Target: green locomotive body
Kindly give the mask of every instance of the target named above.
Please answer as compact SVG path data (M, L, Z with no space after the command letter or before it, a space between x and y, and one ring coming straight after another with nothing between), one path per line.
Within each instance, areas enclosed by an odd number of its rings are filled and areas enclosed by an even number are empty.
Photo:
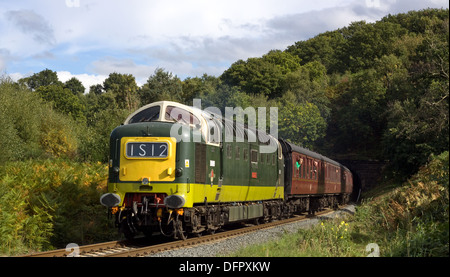
M199 235L203 232L213 232L227 223L248 220L264 221L278 218L282 215L284 196L284 163L281 146L275 138L248 128L241 124L228 121L214 114L174 102L162 101L145 106L129 116L124 124L113 130L110 139L110 153L108 193L101 197L102 204L109 207L116 218L117 225L128 239L140 232L149 235L156 231L166 235L184 239L188 233ZM261 153L260 146L274 145L274 153Z

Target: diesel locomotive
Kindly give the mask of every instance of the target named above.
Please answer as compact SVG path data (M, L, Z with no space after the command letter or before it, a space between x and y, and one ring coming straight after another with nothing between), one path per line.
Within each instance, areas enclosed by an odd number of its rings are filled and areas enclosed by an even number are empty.
M141 232L148 237L156 232L179 239L184 239L189 235L199 236L204 233L213 233L226 224L243 221L261 223L303 212L313 213L326 207L335 207L348 202L353 186L352 174L347 168L335 161L282 139L278 139L264 132L205 110L169 101L161 101L144 106L130 115L123 124L112 131L110 138L110 150L108 192L101 197L100 202L107 207L114 216L117 227L129 239ZM270 153L261 150L263 146L273 149Z

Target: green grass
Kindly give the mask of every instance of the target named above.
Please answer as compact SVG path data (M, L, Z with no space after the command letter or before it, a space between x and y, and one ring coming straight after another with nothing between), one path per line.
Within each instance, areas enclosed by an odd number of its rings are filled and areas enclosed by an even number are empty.
M390 257L449 257L449 251L449 155L447 151L440 155L432 158L430 162L404 184L388 183L367 194L361 204L357 206L355 215L349 215L344 218L324 221L309 229L299 229L295 234L283 234L281 238L257 245L245 247L230 255L234 257L362 257L379 252L379 256ZM377 248L372 248L373 243Z
M365 255L365 244L361 242L361 235L356 240L352 236L352 223L341 219L340 220L324 221L317 225L309 229L299 229L297 233L293 234L285 234L279 239L270 241L264 244L251 246L241 249L230 256L239 257L333 257L337 256L342 257L356 257Z

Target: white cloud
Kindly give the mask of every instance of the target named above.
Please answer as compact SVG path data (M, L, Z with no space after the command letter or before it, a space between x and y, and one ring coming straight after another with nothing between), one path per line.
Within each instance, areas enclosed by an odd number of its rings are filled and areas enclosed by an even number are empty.
M113 57L106 57L99 60L94 61L90 66L92 72L102 75L108 75L111 73L115 72L123 74L132 74L135 78L138 85L145 83L149 76L152 75L157 67L143 64L137 64L131 59L126 58L122 59Z
M81 74L73 74L67 71L59 71L57 72L58 78L61 82L65 82L74 77L78 79L82 83L85 88L85 92L88 93L89 91L90 86L98 84L103 84L104 80L109 76L105 75L101 75Z
M73 74L68 71L59 71L57 72L58 80L62 82L65 82L74 77L81 81L83 85L85 88L85 93L88 93L89 91L90 86L98 84L103 84L104 80L109 76L105 75L85 74ZM16 73L10 73L6 74L14 81L18 81L20 79L33 75L34 74L27 73L29 74Z

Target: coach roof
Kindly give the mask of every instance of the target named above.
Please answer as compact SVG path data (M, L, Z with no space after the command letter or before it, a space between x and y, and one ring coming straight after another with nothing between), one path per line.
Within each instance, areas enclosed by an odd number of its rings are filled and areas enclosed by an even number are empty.
M348 170L346 167L339 163L327 157L317 153L305 148L298 146L287 141L282 139L279 140L281 141L288 146L288 151L290 152L294 152L306 155L307 156L320 160L326 161L327 163L335 165L341 167L341 166L347 169Z

